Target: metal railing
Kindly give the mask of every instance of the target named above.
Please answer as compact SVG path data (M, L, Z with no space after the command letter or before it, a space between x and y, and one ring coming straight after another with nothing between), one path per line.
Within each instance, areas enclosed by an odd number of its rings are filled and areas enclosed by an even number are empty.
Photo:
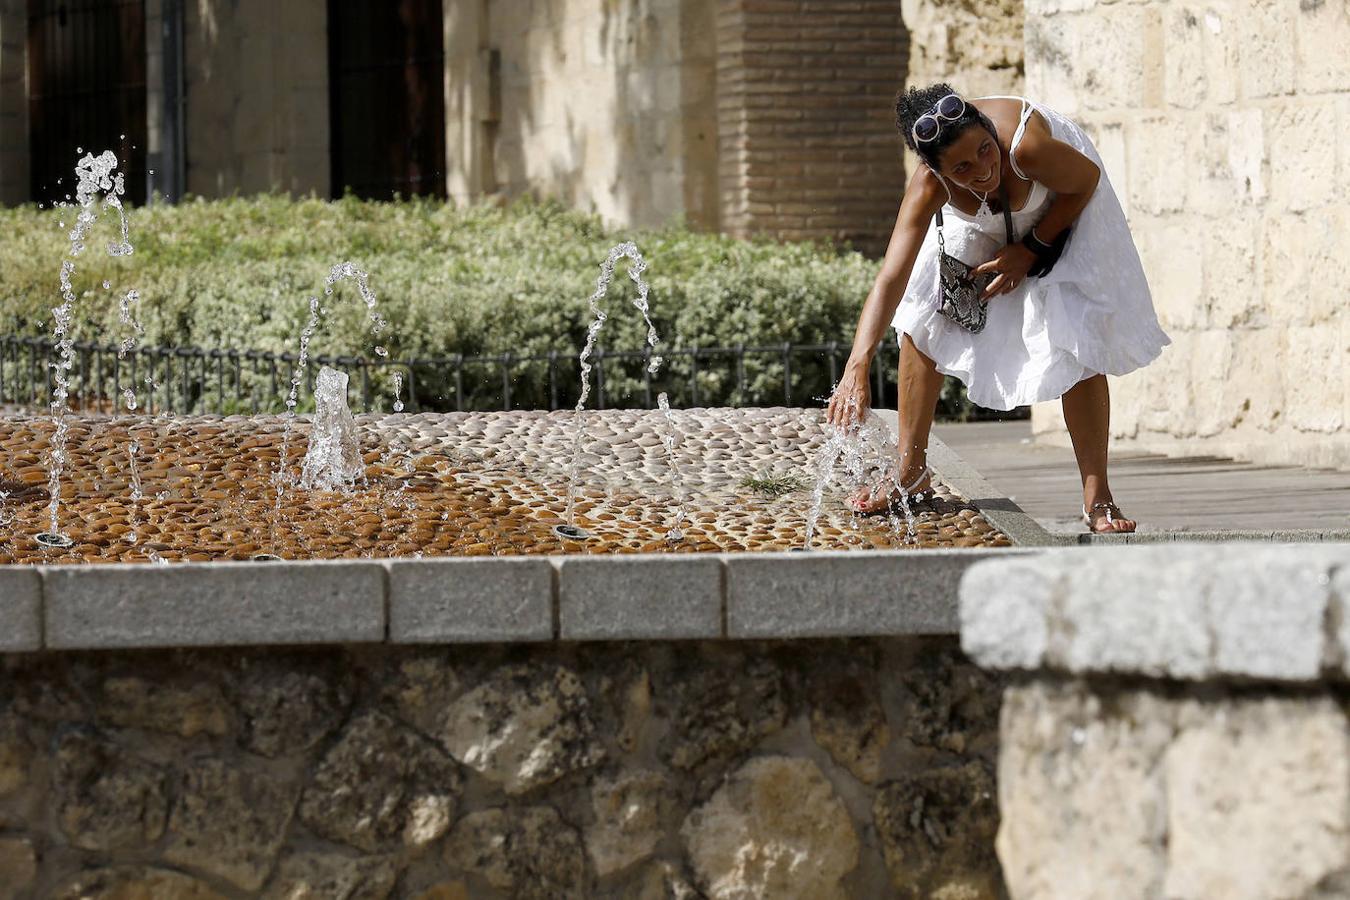
M655 376L648 371L651 349L616 351L598 347L593 351L592 408L654 408L658 392L667 391L673 407L819 405L830 392L852 348L847 344L833 343L762 346L660 348L663 365ZM298 357L295 353L174 346L144 346L120 354L118 347L77 341L74 345L67 389L71 410L94 413L124 412L123 390L133 391L139 412L186 414L257 414L283 411ZM392 372L402 373L405 411L509 410L519 408L558 410L574 406L579 392L579 352L574 350L531 354L495 354L405 358L311 355L298 395L300 410L311 408L314 380L321 365L337 368L349 374L349 402L355 411L388 411L393 404ZM41 408L49 407L53 393L52 366L59 353L50 337L0 336L0 405ZM872 370L874 404L894 404L898 346L893 338L882 343Z

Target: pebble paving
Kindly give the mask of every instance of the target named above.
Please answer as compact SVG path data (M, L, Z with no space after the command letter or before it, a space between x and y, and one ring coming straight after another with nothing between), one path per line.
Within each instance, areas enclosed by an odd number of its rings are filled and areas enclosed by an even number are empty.
M681 541L666 539L679 507L659 411L589 411L578 455L572 413L521 411L357 416L367 476L350 491L314 492L285 489L278 507L274 477L281 454L284 422L280 417L72 417L58 529L76 542L69 550L40 548L33 536L49 528L46 504L5 503L0 509L0 564L241 560L267 553L290 559L664 552L775 551L803 548L817 455L829 435L820 410L776 409L674 410L675 460L687 512ZM835 479L826 488L812 549L1009 546L1011 540L945 484L937 483L937 500L908 527L903 517L857 516L843 503L852 486ZM29 483L46 484L45 459L53 424L46 417L0 419L0 473ZM581 468L575 522L592 536L582 541L559 538L552 529L564 521L572 460ZM302 416L291 429L287 470L296 478L308 442L309 424ZM132 500L132 470L128 450L133 443L143 498Z

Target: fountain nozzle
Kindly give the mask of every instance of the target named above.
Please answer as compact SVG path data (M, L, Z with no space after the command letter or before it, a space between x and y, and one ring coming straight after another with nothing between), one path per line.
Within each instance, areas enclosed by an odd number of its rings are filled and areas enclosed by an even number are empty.
M66 549L74 546L74 540L67 536L56 532L44 532L36 535L35 540L40 546L55 549Z

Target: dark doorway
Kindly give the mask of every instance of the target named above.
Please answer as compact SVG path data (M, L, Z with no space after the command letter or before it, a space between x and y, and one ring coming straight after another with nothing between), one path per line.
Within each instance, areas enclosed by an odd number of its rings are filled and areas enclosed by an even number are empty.
M144 203L146 185L146 60L144 0L28 0L28 29L27 40L32 200L48 204L74 194L74 171L76 160L86 152L115 151L125 180L127 201Z
M441 0L329 0L329 27L333 194L338 197L349 191L362 198L387 200L399 196L446 196L443 22Z

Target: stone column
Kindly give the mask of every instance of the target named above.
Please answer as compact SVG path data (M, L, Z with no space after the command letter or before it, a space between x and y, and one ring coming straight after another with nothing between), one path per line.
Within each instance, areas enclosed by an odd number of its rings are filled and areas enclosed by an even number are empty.
M0 0L0 204L11 205L26 202L30 198L28 116L26 78L26 47L27 17L25 0Z
M1001 715L998 784L1001 824L996 844L1009 892L1019 900L1156 898L1250 900L1273 897L1326 898L1350 896L1350 728L1346 706L1350 653L1350 546L1310 544L1269 547L1205 544L1058 550L1036 556L977 563L961 584L962 645L983 668L1023 673L1006 691Z
M893 98L905 81L908 38L898 0L868 0L846 4L817 0L720 0L717 13L718 131L723 230L739 237L760 233L787 239L847 240L868 251L880 253L891 233L904 185L901 140L894 127Z

